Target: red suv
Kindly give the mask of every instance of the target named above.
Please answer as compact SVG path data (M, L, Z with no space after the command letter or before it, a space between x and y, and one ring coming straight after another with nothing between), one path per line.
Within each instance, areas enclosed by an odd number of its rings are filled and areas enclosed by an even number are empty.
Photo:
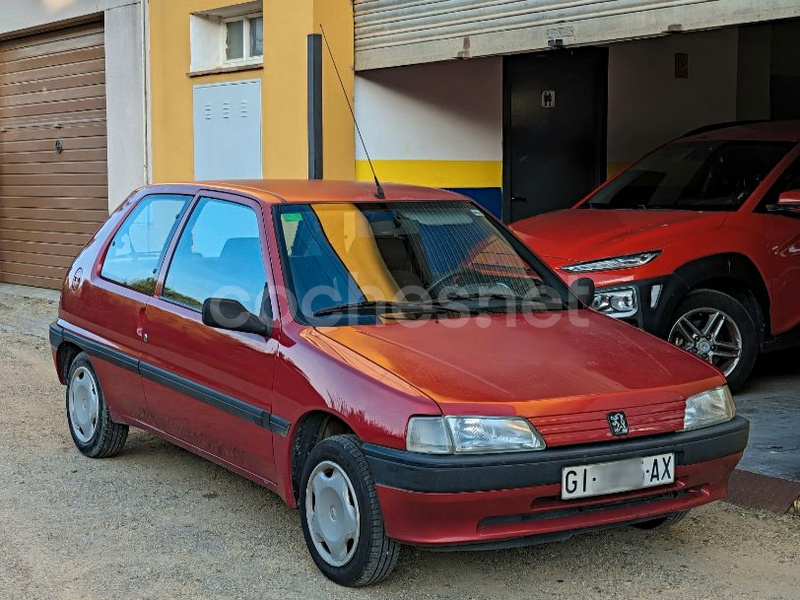
M648 528L676 523L690 508L724 497L729 476L747 444L748 422L738 417L723 377L710 365L651 336L584 307L563 281L501 225L464 196L438 190L390 185L377 198L373 187L352 182L255 182L154 186L137 191L111 216L74 263L63 286L58 321L49 329L55 364L66 391L67 422L76 447L88 457L109 457L123 449L129 425L145 429L257 482L300 509L303 532L312 558L326 576L346 586L377 583L392 571L401 545L460 549L511 546L561 539L574 533L629 523Z
M800 344L800 122L776 122L712 128L694 133L664 146L616 176L573 208L517 222L511 228L568 281L588 275L598 286L592 308L634 324L704 358L724 372L732 388L740 388L750 374L759 352Z

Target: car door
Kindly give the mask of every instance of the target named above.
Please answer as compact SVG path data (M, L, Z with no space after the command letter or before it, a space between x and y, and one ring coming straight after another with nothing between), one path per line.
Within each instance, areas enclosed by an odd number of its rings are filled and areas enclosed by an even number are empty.
M145 423L151 423L137 366L142 346L141 325L146 305L155 289L159 270L162 266L167 247L181 217L192 200L192 195L152 194L141 198L120 225L109 243L97 274L88 274L88 285L77 286L75 302L80 302L80 318L70 324L76 327L75 333L88 338L94 366L101 381L112 412ZM65 306L74 299L68 298L63 300Z
M765 273L771 297L771 312L773 333L781 333L800 326L800 261L800 217L768 211L767 207L776 204L781 193L793 190L800 190L800 149L797 155L762 200L757 211L764 231L764 250L766 257Z
M273 309L269 281L271 276L264 238L264 221L259 203L233 195L203 193L196 198L170 251L169 263L146 310L142 356L140 367L148 405L159 428L183 443L240 470L273 481L275 474L271 426L272 387L278 344L276 340L254 334L215 329L202 324L201 311L205 299L213 297L235 298L255 314L271 319Z

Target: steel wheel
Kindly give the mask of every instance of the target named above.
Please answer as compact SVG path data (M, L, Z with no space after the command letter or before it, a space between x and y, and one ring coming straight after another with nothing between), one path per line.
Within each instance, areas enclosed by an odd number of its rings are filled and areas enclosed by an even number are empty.
M743 338L739 327L731 317L721 310L709 308L699 308L687 312L677 319L670 332L668 338L670 342L701 357L717 367L727 376L733 372L741 360L743 348Z
M98 425L100 406L99 396L97 384L91 371L82 366L74 370L69 384L68 405L73 433L80 442L87 443L93 438Z
M343 469L333 461L324 461L316 466L308 479L305 498L306 517L307 525L316 549L323 560L334 567L340 567L348 563L353 557L357 549L360 529L360 512L357 498L351 481Z

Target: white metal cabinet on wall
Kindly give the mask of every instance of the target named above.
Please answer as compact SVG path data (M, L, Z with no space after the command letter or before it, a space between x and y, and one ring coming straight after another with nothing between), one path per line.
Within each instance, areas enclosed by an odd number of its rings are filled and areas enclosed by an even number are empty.
M363 70L454 59L542 50L554 45L575 46L598 44L683 31L697 30L800 16L800 0L441 0L425 1L403 0L354 0L355 26L356 70Z
M235 82L194 86L194 168L196 181L227 179L261 179L263 170L261 114L261 80L247 80Z

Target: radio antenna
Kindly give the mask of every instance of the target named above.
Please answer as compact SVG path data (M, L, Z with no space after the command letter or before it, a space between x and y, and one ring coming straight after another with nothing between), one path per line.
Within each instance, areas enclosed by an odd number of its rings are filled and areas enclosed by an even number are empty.
M363 136L355 115L354 109L348 95L341 75L330 45L327 38L322 25L320 23L320 28L324 42L330 57L342 91L351 115L353 121L355 125L356 131L368 162L376 187L375 197L379 199L385 199L385 194L377 175Z

